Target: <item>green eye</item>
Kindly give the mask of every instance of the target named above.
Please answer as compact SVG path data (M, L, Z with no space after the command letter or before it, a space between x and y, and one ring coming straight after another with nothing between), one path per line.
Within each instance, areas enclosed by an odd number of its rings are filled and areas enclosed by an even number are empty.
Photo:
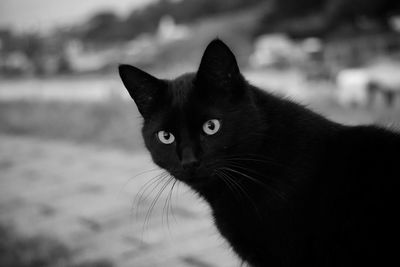
M159 131L157 134L157 136L160 142L162 142L164 144L172 144L175 140L175 138L173 134L169 132L163 131Z
M217 119L207 120L203 125L203 131L208 135L213 135L219 131L221 125L219 120Z

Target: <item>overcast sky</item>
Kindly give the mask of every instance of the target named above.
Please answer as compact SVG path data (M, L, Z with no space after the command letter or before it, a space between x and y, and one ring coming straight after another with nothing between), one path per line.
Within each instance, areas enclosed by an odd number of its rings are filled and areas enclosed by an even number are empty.
M158 0L0 0L0 27L10 26L14 29L26 31L44 31L50 29L56 25L59 26L76 22L82 21L95 12L99 10L111 9L122 15L126 14L135 7L141 6Z

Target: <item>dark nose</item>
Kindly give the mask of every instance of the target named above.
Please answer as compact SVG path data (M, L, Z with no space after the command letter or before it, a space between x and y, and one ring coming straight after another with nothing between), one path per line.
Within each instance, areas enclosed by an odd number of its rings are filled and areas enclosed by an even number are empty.
M186 169L194 168L194 167L198 166L198 160L195 155L192 148L188 147L187 147L182 150L182 156L181 163L183 168Z

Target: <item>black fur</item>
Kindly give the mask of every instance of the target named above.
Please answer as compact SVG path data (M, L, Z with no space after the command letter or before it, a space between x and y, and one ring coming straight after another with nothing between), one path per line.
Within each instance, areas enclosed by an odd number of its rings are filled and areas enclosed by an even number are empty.
M248 84L241 75L234 56L227 46L219 40L213 40L206 49L197 73L184 75L174 80L159 80L129 65L121 65L119 69L122 80L144 116L143 137L155 163L189 186L210 204L216 225L238 255L252 266L370 266L386 266L400 264L398 253L400 248L399 194L400 178L399 165L400 135L374 126L349 127L332 122L293 102L278 98ZM221 120L221 130L211 137L202 132L203 123L211 119ZM169 145L162 144L156 137L159 130L167 131L175 135L175 142ZM195 164L186 169L181 165L189 155Z

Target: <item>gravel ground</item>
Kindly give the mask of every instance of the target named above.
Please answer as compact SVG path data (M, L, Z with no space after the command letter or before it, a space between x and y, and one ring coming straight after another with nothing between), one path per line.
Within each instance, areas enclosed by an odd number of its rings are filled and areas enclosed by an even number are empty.
M163 184L152 183L145 191L147 182L160 173L145 154L58 141L51 141L35 138L16 137L1 135L0 141L0 223L11 225L24 236L39 235L51 236L58 239L73 249L81 260L91 260L101 258L110 259L117 266L173 266L177 267L182 266L239 266L240 262L235 257L226 243L219 235L213 225L206 205L183 185L175 186L172 198L172 210L164 206L169 194L169 185L158 201L147 221L146 216L152 201ZM139 203L138 199L142 192L144 196Z

